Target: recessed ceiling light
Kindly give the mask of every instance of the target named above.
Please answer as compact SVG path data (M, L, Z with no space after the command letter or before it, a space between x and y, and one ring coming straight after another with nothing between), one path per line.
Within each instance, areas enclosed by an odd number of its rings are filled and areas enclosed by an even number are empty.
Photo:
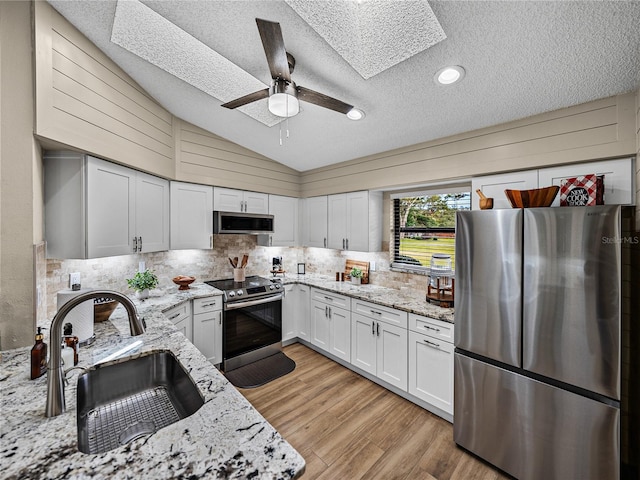
M441 69L435 74L434 78L436 83L444 85L449 85L457 82L463 79L465 75L465 71L463 67L459 66L449 66Z
M360 120L364 118L365 117L365 113L361 110L356 108L352 108L347 114L347 117L352 120Z

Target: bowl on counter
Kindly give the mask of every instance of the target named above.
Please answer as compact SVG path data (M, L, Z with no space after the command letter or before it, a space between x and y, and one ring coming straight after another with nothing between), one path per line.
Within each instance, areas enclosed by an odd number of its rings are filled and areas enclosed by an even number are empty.
M118 301L108 298L95 298L94 301L94 322L102 322L108 320L111 315L118 305Z
M555 186L526 190L514 190L506 189L505 194L507 197L513 208L524 208L549 207L553 202L559 190L559 186Z
M195 281L195 277L189 276L188 276L181 275L177 276L172 279L175 284L179 285L179 290L186 290L190 289L189 285Z

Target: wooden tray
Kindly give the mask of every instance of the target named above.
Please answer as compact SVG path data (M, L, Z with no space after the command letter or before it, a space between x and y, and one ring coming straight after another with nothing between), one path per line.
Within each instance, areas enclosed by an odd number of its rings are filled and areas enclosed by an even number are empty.
M347 259L345 267L345 280L350 280L350 272L353 267L358 267L363 271L363 275L361 283L364 284L369 284L369 275L370 263L368 262Z

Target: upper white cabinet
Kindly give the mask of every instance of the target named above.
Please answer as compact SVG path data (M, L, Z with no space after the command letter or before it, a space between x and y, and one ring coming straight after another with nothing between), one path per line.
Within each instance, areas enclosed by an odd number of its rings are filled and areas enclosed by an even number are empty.
M554 185L560 186L562 179L592 174L604 175L604 200L605 204L633 205L635 190L633 181L635 177L632 158L594 162L541 169L538 172L539 187ZM558 194L551 206L560 206L560 195Z
M223 188L219 187L214 187L214 209L217 211L254 213L261 214L269 214L269 195L262 193Z
M328 222L327 243L329 248L360 251L379 251L381 247L382 231L382 192L359 191L344 194L328 195Z
M47 242L47 254L49 258L95 258L141 252L169 250L169 181L92 157L73 152L52 152L45 155L45 234Z
M494 209L499 209L512 208L504 192L505 189L520 190L534 189L538 187L538 174L536 170L531 171L526 171L476 177L472 179L472 210L479 210L479 196L475 193L479 188L485 196L494 199Z
M512 208L504 193L504 189L526 190L561 184L561 179L591 174L604 175L605 194L604 199L605 204L633 205L635 203L634 196L634 158L626 158L625 159L609 160L575 164L539 169L476 177L472 179L472 209L479 210L479 197L474 193L478 188L488 197L494 198L494 209L505 208ZM551 206L559 206L559 193Z
M213 187L203 185L179 182L171 182L170 188L171 198L171 228L170 243L171 249L212 249L213 215Z
M302 242L304 246L325 248L328 247L328 196L320 196L307 198L303 200L303 240Z
M299 199L291 197L273 195L269 195L269 214L274 215L274 233L269 235L269 246L295 246L299 245L298 232L298 220L299 216L298 211Z

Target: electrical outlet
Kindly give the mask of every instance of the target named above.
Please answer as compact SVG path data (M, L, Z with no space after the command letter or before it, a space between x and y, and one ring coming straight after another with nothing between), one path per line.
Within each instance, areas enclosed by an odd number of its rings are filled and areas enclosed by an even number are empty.
M375 271L376 269L376 262L372 261L370 263L370 271Z
M143 273L146 269L145 261L140 261L139 264L139 272Z
M72 290L74 286L77 285L79 286L81 283L81 277L80 272L73 272L75 273L70 273L69 278L69 285Z

